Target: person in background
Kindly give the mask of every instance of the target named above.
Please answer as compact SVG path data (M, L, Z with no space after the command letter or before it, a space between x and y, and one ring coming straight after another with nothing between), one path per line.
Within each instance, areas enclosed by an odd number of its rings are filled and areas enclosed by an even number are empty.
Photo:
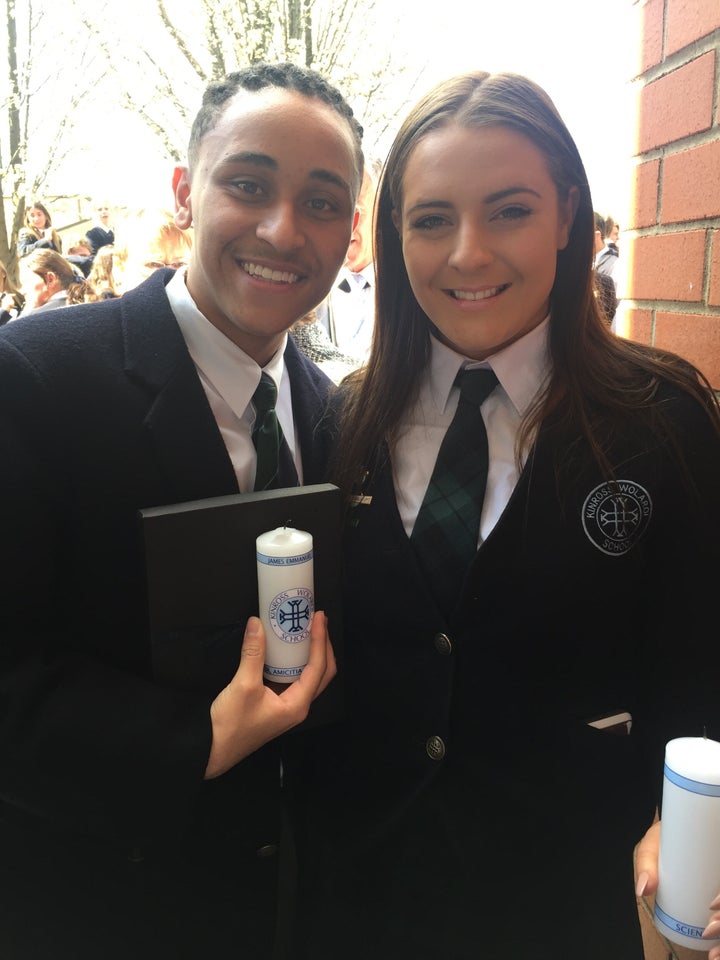
M619 235L619 227L612 217L608 216L604 218L603 233L603 247L595 256L595 270L599 274L611 277L617 291L617 273L619 257L618 239Z
M614 281L612 277L594 267L595 294L608 326L612 325L617 310L618 300ZM605 237L606 219L600 214L594 211L595 235L595 256L605 249Z
M118 291L124 292L138 285L153 272L164 267L179 269L187 265L193 240L193 227L184 230L177 226L173 212L162 208L144 208L126 215L120 225L121 242L114 246L114 275Z
M378 191L376 232L377 316L369 364L344 380L336 405L335 464L328 477L346 493L348 510L344 549L344 682L349 718L317 755L317 794L308 804L310 823L301 956L321 960L517 957L643 960L643 950L633 878L633 850L653 822L660 799L665 743L676 736L720 736L713 622L720 562L720 409L703 373L676 355L611 335L593 291L594 218L586 172L571 135L547 93L526 77L477 71L451 78L430 91L407 115L390 150Z
M22 310L24 303L24 298L22 294L12 281L8 273L7 266L0 260L0 326L16 318Z
M114 277L114 265L115 249L111 244L98 249L93 259L92 266L88 279L100 299L112 299L120 296Z
M612 216L607 216L605 220L605 231L607 238L609 248L614 250L619 253L619 236L620 230L619 225Z
M111 222L111 206L107 200L96 201L95 208L96 222L86 233L87 240L90 244L92 256L103 246L115 244L115 232Z
M24 257L20 264L21 285L26 300L22 316L35 315L41 312L93 301L96 297L93 288L75 266L55 251L46 249L39 249Z
M259 63L209 83L191 130L187 163L173 170L176 227L194 232L185 267L152 269L147 279L121 297L18 320L0 329L0 515L3 544L0 588L0 956L5 960L187 960L239 956L253 960L284 959L293 936L293 840L288 807L300 735L285 737L313 711L336 669L324 614L313 615L309 662L298 680L278 691L262 682L265 637L257 617L220 636L199 631L190 664L179 656L175 681L159 678L148 618L145 561L139 511L147 508L323 480L327 460L317 429L332 384L295 346L286 331L325 297L347 251L363 168L362 129L339 91L315 72L290 64ZM262 429L288 452L287 472L259 476L255 442Z
M86 237L81 237L72 243L68 248L65 254L65 258L72 264L88 279L93 263L93 253L89 242Z
M62 254L62 241L57 231L53 228L50 214L46 206L41 202L36 200L25 210L25 226L19 230L17 245L18 256L22 258L37 249L50 249Z
M373 332L375 303L375 273L372 247L373 211L380 164L368 163L365 168L362 187L357 204L357 214L352 236L344 263L329 295L317 310L318 321L328 333L331 340L344 355L354 357L356 367L367 359Z

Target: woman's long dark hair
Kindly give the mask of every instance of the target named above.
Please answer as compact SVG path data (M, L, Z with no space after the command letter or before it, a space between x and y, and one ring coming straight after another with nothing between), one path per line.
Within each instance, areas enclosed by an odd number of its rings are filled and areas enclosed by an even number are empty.
M606 453L614 424L631 409L658 433L665 435L662 409L652 402L661 376L705 402L720 432L720 416L710 385L698 370L677 356L615 336L609 331L596 302L593 285L594 213L586 173L576 145L548 94L528 78L508 73L473 72L457 76L436 86L412 109L399 130L385 164L376 200L375 261L377 274L376 315L372 348L367 366L346 380L339 441L333 479L348 491L354 487L387 441L390 447L405 410L413 402L430 352L430 321L415 299L404 263L400 237L392 219L393 211L401 209L403 178L410 155L419 142L431 132L451 123L475 129L499 125L525 135L542 153L561 200L575 186L580 200L566 248L557 253L557 271L550 297L551 316L549 342L552 365L551 381L525 418L519 435L518 455L527 450L541 422L552 416L559 426L585 440L600 466L610 471Z

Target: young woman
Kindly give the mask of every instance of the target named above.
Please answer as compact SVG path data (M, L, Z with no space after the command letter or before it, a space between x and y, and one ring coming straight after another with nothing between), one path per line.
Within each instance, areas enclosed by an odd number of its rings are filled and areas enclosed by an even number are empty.
M19 230L17 249L19 257L24 257L37 249L50 249L62 253L62 242L58 233L52 226L51 216L45 205L39 201L35 201L25 212L25 226Z
M704 624L714 622L720 548L720 420L716 399L704 377L680 357L612 336L599 312L592 281L594 219L586 175L575 144L547 94L525 77L477 72L450 79L426 95L406 118L389 153L379 190L376 227L377 317L370 362L342 391L334 478L347 492L351 506L346 534L345 669L350 728L320 761L333 768L315 808L329 843L307 885L313 939L307 956L471 960L499 957L642 959L643 953L633 883L633 849L652 821L659 799L665 742L675 736L719 736L717 686L711 674L715 643ZM459 401L458 373L485 370L487 397ZM489 463L486 489L455 503L483 472L483 454ZM447 456L462 480L438 479L435 472ZM478 456L468 467L446 448L452 435L461 454ZM428 495L438 486L433 521L426 521ZM456 563L452 551L466 538L471 551ZM482 510L473 527L467 515L474 498ZM472 421L458 440L454 433L461 417Z
M50 250L37 250L22 260L20 267L22 287L26 300L23 316L43 310L49 310L91 301L97 299L92 286L77 270L74 266L59 254Z

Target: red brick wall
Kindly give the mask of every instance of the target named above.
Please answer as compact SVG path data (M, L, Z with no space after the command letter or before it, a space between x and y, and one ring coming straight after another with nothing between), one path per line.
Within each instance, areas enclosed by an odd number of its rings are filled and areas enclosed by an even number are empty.
M627 228L622 240L622 252L627 258L626 298L618 322L619 334L675 351L697 364L716 388L720 390L720 0L631 0L638 19L640 39L637 62L637 115L633 193Z

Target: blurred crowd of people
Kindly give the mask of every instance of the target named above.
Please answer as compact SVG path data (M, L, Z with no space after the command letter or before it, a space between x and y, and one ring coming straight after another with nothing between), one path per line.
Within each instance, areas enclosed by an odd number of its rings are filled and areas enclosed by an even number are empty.
M12 321L18 316L121 296L159 267L185 268L193 240L192 229L182 230L176 224L173 212L162 208L147 208L116 214L110 202L103 199L94 204L95 223L64 246L47 205L38 199L28 205L17 242L18 280L14 284L6 266L0 261L1 304L0 325ZM302 353L318 364L335 383L365 362L369 354L374 324L375 270L372 251L373 210L381 163L375 160L366 164L362 188L358 199L352 236L344 263L328 296L318 307L296 323L290 332Z
M110 203L105 200L95 203L95 222L85 233L70 240L64 249L63 240L54 226L48 206L36 199L26 209L24 225L19 232L17 242L17 281L13 280L9 267L0 261L0 325L28 314L116 297L141 282L154 270L166 266L178 268L185 265L192 242L192 229L182 230L175 225L173 212L159 207L128 211L116 216Z

